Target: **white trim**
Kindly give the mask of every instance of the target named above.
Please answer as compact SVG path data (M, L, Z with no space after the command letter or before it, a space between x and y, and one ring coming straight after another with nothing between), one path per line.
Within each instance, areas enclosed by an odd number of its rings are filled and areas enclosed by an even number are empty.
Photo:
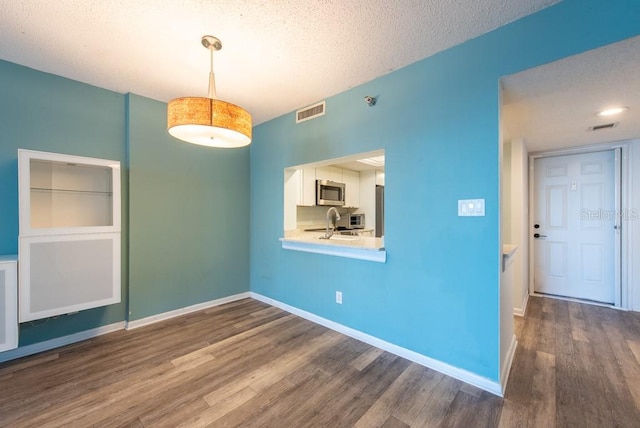
M566 148L546 150L529 153L529 158L532 159L547 157L551 157L564 155L589 153L612 150L616 148L623 147L633 140L621 140L612 142L595 144L583 146L577 146Z
M259 294L254 292L250 292L250 297L281 309L333 330L351 337L421 365L475 386L498 396L502 397L504 393L500 383L465 370L442 362L375 337L370 335L289 305Z
M369 249L332 245L327 245L315 244L307 242L292 240L285 238L280 238L283 249L321 254L364 260L382 263L386 263L386 250L382 249Z
M515 353L517 346L517 340L515 334L514 334L508 350L506 356L503 366L501 370L501 376L500 374L501 383L502 397L506 390L507 384Z
M564 296L548 294L534 292L530 295L537 297L548 298L553 299L573 302L597 306L625 311L628 309L623 308L614 304L607 303L603 303L595 301L587 300L576 298Z
M18 200L20 217L19 228L19 237L51 235L59 235L93 233L121 233L121 165L119 161L63 154L22 149L18 149L18 185L19 189ZM112 170L111 190L112 194L112 205L111 209L113 224L106 226L55 227L31 229L31 202L29 191L31 184L31 160L38 160L65 163L74 163L93 166L101 166Z
M35 354L89 339L116 331L121 330L125 328L125 321L120 322L80 332L25 346L12 350L6 352L0 353L0 363L11 360Z
M249 291L213 300L166 312L133 321L128 321L125 328L129 330L137 328L172 318L212 307L217 306L250 297Z
M517 316L524 317L526 313L526 309L528 304L529 296L530 296L528 292L526 292L523 301L520 308L514 308L514 315Z

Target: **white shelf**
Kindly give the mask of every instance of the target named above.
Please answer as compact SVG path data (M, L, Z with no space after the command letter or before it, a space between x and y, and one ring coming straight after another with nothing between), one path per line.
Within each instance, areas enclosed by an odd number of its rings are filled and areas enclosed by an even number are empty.
M25 150L19 150L20 206L20 236L56 235L74 233L120 232L120 163L115 161Z
M0 308L2 308L2 312L0 312L0 352L18 348L18 327L17 304L17 256L0 256Z
M59 315L120 302L121 289L120 230L121 224L120 163L116 161L19 149L19 201L20 215L19 318L21 322Z

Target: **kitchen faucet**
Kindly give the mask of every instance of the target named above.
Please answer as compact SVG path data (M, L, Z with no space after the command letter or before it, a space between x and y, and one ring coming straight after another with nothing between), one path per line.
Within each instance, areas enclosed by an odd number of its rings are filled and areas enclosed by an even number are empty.
M326 229L325 236L320 238L323 239L330 239L334 232L335 226L335 222L341 219L340 215L338 211L335 207L331 207L327 210L326 217ZM334 211L335 213L335 221L333 222L333 226L330 231L330 222L331 212Z

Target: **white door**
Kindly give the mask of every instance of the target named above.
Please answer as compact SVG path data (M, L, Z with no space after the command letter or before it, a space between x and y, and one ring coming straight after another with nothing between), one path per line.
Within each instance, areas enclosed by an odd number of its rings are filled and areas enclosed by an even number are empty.
M614 304L616 300L616 271L615 267L617 234L616 159L614 150L590 153L540 158L534 160L534 208L532 233L534 242L534 290L539 293L576 298Z

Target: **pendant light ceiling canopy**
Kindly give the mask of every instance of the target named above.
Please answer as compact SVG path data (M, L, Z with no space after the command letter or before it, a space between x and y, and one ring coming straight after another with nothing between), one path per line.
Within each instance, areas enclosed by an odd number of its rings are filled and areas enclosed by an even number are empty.
M251 115L244 109L238 106L216 98L215 79L213 71L213 51L223 48L220 40L212 36L203 36L202 45L210 51L210 65L208 97L185 97L173 99L168 103L167 112L167 123L169 134L181 140L195 144L212 147L231 148L242 147L250 144L252 136L252 122Z

